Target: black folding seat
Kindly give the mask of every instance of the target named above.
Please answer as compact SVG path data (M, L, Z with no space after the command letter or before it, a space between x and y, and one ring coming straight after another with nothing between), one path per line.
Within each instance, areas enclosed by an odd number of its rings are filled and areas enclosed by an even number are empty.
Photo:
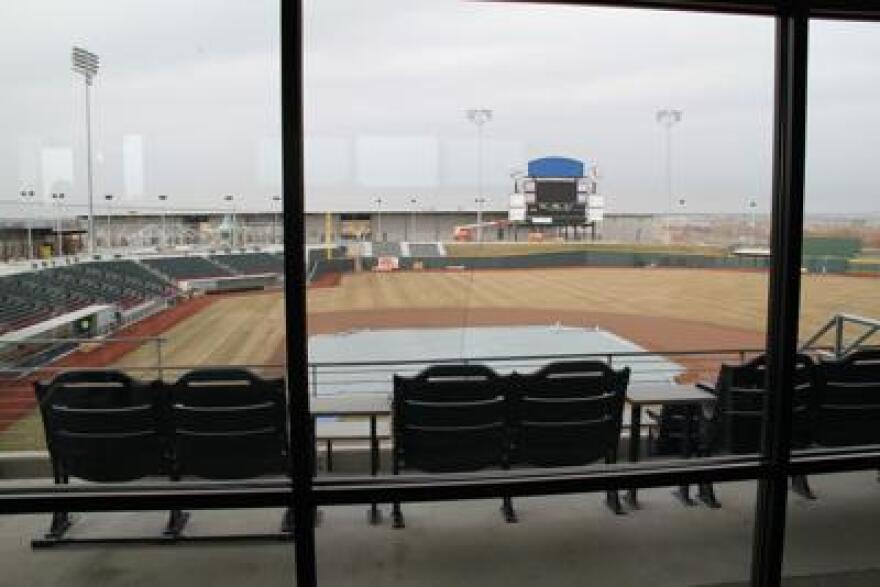
M174 462L173 478L178 479L189 476L217 480L251 479L268 475L288 475L290 468L288 446L287 415L284 379L262 379L244 368L196 369L181 377L169 390L171 443ZM282 532L291 532L291 511L287 510L282 523ZM181 524L185 523L187 515L181 514Z
M880 350L862 350L850 354L838 360L822 360L817 364L818 376L821 383L816 416L816 444L823 447L848 447L880 444Z
M35 390L43 421L47 445L51 460L55 483L67 484L71 477L102 483L131 481L168 473L170 469L168 446L162 428L163 403L160 390L155 385L139 382L118 371L70 371L59 375L47 383L35 382ZM60 541L71 525L71 518L67 512L55 512L46 541Z
M435 473L467 472L496 467L507 469L509 448L507 424L508 418L508 407L505 381L488 367L480 365L451 364L431 366L412 378L394 375L392 468L395 475L403 469ZM392 514L393 524L397 529L405 526L399 502L394 502ZM508 522L515 522L515 517L509 498L504 497L502 510Z
M512 399L512 463L541 467L581 466L601 461L611 465L616 462L621 430L623 405L630 374L629 367L616 371L603 362L589 361L553 362L531 375L514 375ZM607 504L616 513L623 513L617 491L607 491Z
M722 364L715 387L701 386L717 395L717 400L712 409L702 414L700 430L700 453L706 456L719 453L738 454L760 453L766 405L766 356L762 355L742 365ZM791 443L792 449L804 449L812 445L815 425L815 408L819 390L814 363L809 356L800 354L796 357L792 409L793 414ZM792 477L793 490L810 499L814 498L805 476ZM700 487L700 498L713 506L717 506L711 484Z

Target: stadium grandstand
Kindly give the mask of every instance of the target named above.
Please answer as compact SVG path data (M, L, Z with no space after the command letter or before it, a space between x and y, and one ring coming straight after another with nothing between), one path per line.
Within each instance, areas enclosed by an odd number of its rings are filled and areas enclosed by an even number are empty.
M0 332L12 331L59 315L97 304L111 304L123 309L131 308L149 300L174 295L173 286L135 261L129 260L116 260L103 262L92 262L6 275L0 278Z
M235 274L229 269L202 256L189 256L185 257L167 257L146 259L142 262L170 279L177 280L199 279L219 277L228 277Z
M282 273L284 268L282 255L264 252L257 252L255 253L216 255L212 255L208 258L213 262L222 266L234 272L242 275L268 273Z

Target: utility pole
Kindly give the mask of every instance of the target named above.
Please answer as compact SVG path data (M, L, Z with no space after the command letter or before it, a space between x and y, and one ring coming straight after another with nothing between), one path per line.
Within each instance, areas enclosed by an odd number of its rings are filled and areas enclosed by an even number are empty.
M409 201L412 207L411 212L411 227L412 239L417 239L416 226L416 222L417 206L418 202L415 197L411 197Z
M107 248L109 250L112 248L113 244L111 224L112 202L114 196L111 194L106 194L105 199L107 202Z
M24 207L25 215L26 219L28 248L27 260L32 260L34 247L32 232L33 227L32 214L32 210L31 206L35 193L33 189L20 190L20 194Z
M377 237L384 240L382 231L381 214L381 206L383 202L381 197L374 198L374 202L377 208ZM377 238L373 238L373 242L377 242Z
M224 198L225 201L230 202L232 210L231 219L232 226L230 232L230 244L231 248L234 248L236 244L236 211L234 199L234 195L225 195Z
M281 198L278 194L272 197L273 206L272 215L272 243L275 244L277 243L277 222L279 214L281 203Z
M160 248L165 247L167 244L166 219L167 213L167 204L166 204L168 197L167 195L158 195L158 198L161 203L162 207L161 214L161 220L162 236L160 246Z
M56 256L63 256L63 237L62 214L62 202L65 196L65 193L52 193L51 196L55 204L56 210L56 218L57 222L56 227L56 233L57 247Z

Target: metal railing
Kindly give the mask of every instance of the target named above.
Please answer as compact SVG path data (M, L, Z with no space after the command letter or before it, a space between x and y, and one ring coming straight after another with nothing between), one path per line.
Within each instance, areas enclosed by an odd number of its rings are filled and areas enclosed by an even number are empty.
M880 330L880 320L847 313L839 313L830 318L819 330L800 346L801 353L827 348L827 344L823 347L817 343L833 330L833 344L830 349L836 358L840 358L861 347L875 334ZM849 342L845 342L846 326L856 327L858 331L857 335Z

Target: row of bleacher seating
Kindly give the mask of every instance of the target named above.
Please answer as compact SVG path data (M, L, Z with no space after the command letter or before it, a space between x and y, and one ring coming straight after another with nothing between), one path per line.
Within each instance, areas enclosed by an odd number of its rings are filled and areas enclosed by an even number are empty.
M126 309L148 300L173 293L173 287L134 261L126 260L115 261L83 263L37 271L21 273L0 277L0 332L21 328L48 318L94 304L116 304Z
M67 484L72 476L94 482L123 482L161 475L173 480L194 477L216 480L244 479L289 472L286 400L283 379L260 379L247 371L232 369L192 371L171 385L160 382L140 382L116 371L72 371L59 375L47 384L35 384L56 484ZM56 512L43 543L61 541L73 522L67 512ZM188 514L173 509L163 533L168 539L177 539L188 521ZM288 511L282 521L282 533L290 534L291 519Z
M210 258L216 262L230 268L237 273L244 275L271 273L283 273L284 269L283 257L275 254L262 252L251 253L220 255L212 255Z
M792 406L793 415L791 445L793 450L880 445L880 351L870 349L855 352L838 360L822 359L815 361L806 354L797 355ZM767 404L766 379L766 357L760 356L742 365L722 365L715 385L702 383L697 385L717 396L717 400L711 410L698 411L691 429L695 435L691 442L701 456L720 454L754 454L761 450L762 427ZM680 408L666 407L661 414L653 414L656 432L649 443L650 451L656 455L678 454L685 427L686 412ZM805 477L793 479L793 488L808 499L814 497Z
M263 252L251 252L247 253L202 256L198 255L188 256L166 257L143 259L143 263L174 280L207 279L221 277L230 277L240 275L252 275L270 273L284 273L283 255Z
M171 279L176 280L203 279L221 277L229 277L235 275L232 271L202 256L183 256L179 257L167 257L143 259L143 263Z
M539 467L577 466L602 461L607 464L616 463L621 431L624 400L630 374L629 367L616 371L603 362L579 361L549 364L533 374L501 376L483 365L443 365L430 367L413 378L394 376L392 468L394 475L405 469L436 473L476 471L491 467L507 469L517 465ZM515 522L516 518L511 498L504 496L501 508L507 522ZM608 491L607 504L616 513L623 513L617 491ZM392 514L394 527L404 527L404 520L399 503L394 503Z
M70 475L97 482L123 481L163 474L176 481L188 475L210 479L240 479L287 472L289 452L284 381L262 379L240 369L191 371L174 384L136 382L117 372L69 372L36 387L57 484L68 482ZM414 377L395 376L392 406L392 473L411 470L433 473L478 471L487 468L564 467L617 462L629 369L613 370L601 361L575 361L550 364L534 373L502 376L482 365L433 365ZM799 358L793 443L796 448L819 446L849 447L880 444L880 351L860 351L839 361ZM698 454L756 452L765 398L762 357L745 365L723 366L715 389L718 399L711 414L699 415ZM659 417L660 437L668 441L683 426L674 409L667 408ZM66 513L56 515L48 537L59 540L70 524ZM173 511L167 533L178 536L186 516ZM502 496L505 520L516 521L511 498ZM623 512L616 491L608 491L607 503L615 513ZM399 503L393 506L394 527L405 525ZM799 479L794 489L811 496L805 477ZM710 487L701 487L701 497L715 499Z

